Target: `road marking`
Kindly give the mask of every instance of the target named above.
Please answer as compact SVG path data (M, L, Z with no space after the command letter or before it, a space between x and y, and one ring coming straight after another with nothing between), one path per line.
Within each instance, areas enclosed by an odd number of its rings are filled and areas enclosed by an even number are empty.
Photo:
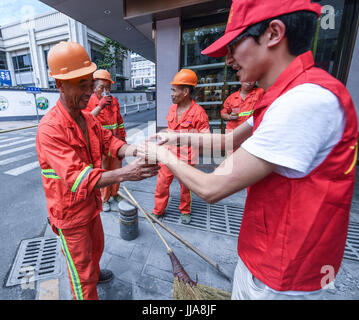
M35 156L36 156L36 152L28 152L30 153L21 154L17 156L5 159L0 161L0 166L2 165L6 165L15 162L25 159Z
M25 165L9 170L3 173L10 175L15 176L17 176L24 173L36 168L39 167L39 162L37 161L35 162L29 163Z
M34 141L36 139L34 138L27 138L29 139L24 139L20 141L13 142L2 145L0 145L0 148L3 148L18 144L19 144L30 141Z
M10 141L15 140L23 139L23 137L16 137L12 138L4 139L0 140L0 144L1 143Z
M35 143L34 143L32 144L31 144L23 146L17 148L11 149L4 151L0 152L0 156L15 152L19 151L33 147L35 147Z

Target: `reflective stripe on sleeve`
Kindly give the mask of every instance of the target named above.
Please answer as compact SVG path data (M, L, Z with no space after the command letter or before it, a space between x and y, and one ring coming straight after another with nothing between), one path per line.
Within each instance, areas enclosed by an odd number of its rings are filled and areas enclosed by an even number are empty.
M242 112L238 114L238 117L242 117L252 115L254 111L252 110L250 111Z
M78 176L71 190L72 192L76 192L78 188L78 187L82 182L88 175L92 170L93 166L91 163L90 165L83 169Z
M118 127L118 123L114 123L116 124L104 125L102 126L104 129L113 130L117 128Z
M54 179L59 179L61 178L57 175L53 169L42 169L41 172L44 177Z

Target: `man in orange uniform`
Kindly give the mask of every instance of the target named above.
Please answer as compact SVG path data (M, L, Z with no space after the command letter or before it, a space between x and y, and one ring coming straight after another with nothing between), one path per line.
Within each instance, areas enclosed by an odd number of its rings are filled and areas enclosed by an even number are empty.
M208 117L204 109L200 106L196 104L192 97L194 88L197 84L197 75L192 70L186 69L181 69L175 76L172 82L171 97L174 104L170 107L169 112L166 118L168 121L168 131L183 132L195 132L210 133ZM163 215L168 202L170 185L173 180L174 176L163 163L158 176L155 194L155 206L152 213L156 216ZM179 207L182 223L189 224L191 220L190 212L191 208L192 195L190 190L180 183L181 187L181 201ZM197 162L198 152L187 146L181 147L169 147L173 154L176 154L178 158L193 166Z
M103 128L110 131L116 137L126 142L125 138L126 134L123 119L120 113L120 107L116 98L110 95L111 84L114 83L109 72L106 70L100 69L94 72L93 77L95 81L95 89L90 99L86 110L92 113L101 123ZM119 189L119 184L114 184L101 189L103 211L110 211L110 204L109 202L111 195L117 203L121 197L117 194ZM102 160L102 168L106 170L112 170L122 167L122 159L114 158L109 155L103 155Z
M101 168L101 155L110 153L112 157L117 157L121 159L126 155L136 155L136 147L127 145L124 141L116 138L109 131L102 128L100 123L91 114L83 112L93 91L93 73L96 69L96 65L90 61L88 54L82 46L73 42L61 42L49 50L48 61L51 77L55 78L60 97L56 104L42 119L37 130L36 145L38 158L42 173L42 181L47 202L49 222L53 230L60 238L63 253L67 263L69 276L74 298L78 300L87 299L98 299L96 283L106 282L112 279L113 275L110 270L100 270L99 262L104 248L104 235L100 215L102 209L100 189L106 186L128 180L135 181L156 175L159 166L146 164L138 159L123 168L107 171Z
M255 88L255 82L242 82L240 89L232 94L225 100L221 114L222 119L227 120L226 132L229 132L233 130L253 115L253 109L258 100L261 98L265 91L261 88Z

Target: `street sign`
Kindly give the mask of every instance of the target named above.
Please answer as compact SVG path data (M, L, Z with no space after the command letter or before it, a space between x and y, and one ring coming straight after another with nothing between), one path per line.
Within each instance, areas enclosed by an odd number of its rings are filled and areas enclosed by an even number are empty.
M41 90L41 88L35 87L26 87L26 92L29 93L39 93L43 92Z
M11 75L10 70L6 70L0 69L0 86L11 86L12 84L11 79Z
M41 88L36 87L32 87L28 86L30 87L26 87L26 92L28 93L32 93L34 97L35 102L35 106L37 117L37 121L39 124L39 117L37 103L36 95L42 92L41 89Z

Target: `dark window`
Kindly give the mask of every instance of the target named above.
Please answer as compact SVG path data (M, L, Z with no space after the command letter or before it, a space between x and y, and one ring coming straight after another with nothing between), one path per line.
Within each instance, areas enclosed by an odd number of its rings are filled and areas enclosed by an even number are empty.
M0 69L4 70L8 69L7 64L6 57L6 53L4 52L0 52Z
M103 61L104 59L104 55L98 51L92 49L91 52L91 57L93 62L97 64L100 62L98 61Z
M49 49L45 50L44 50L45 64L47 68L49 68L48 65L48 61L47 60Z
M30 54L25 54L27 55L22 55L16 56L12 58L15 72L16 73L24 72L33 70L32 65L31 58Z

